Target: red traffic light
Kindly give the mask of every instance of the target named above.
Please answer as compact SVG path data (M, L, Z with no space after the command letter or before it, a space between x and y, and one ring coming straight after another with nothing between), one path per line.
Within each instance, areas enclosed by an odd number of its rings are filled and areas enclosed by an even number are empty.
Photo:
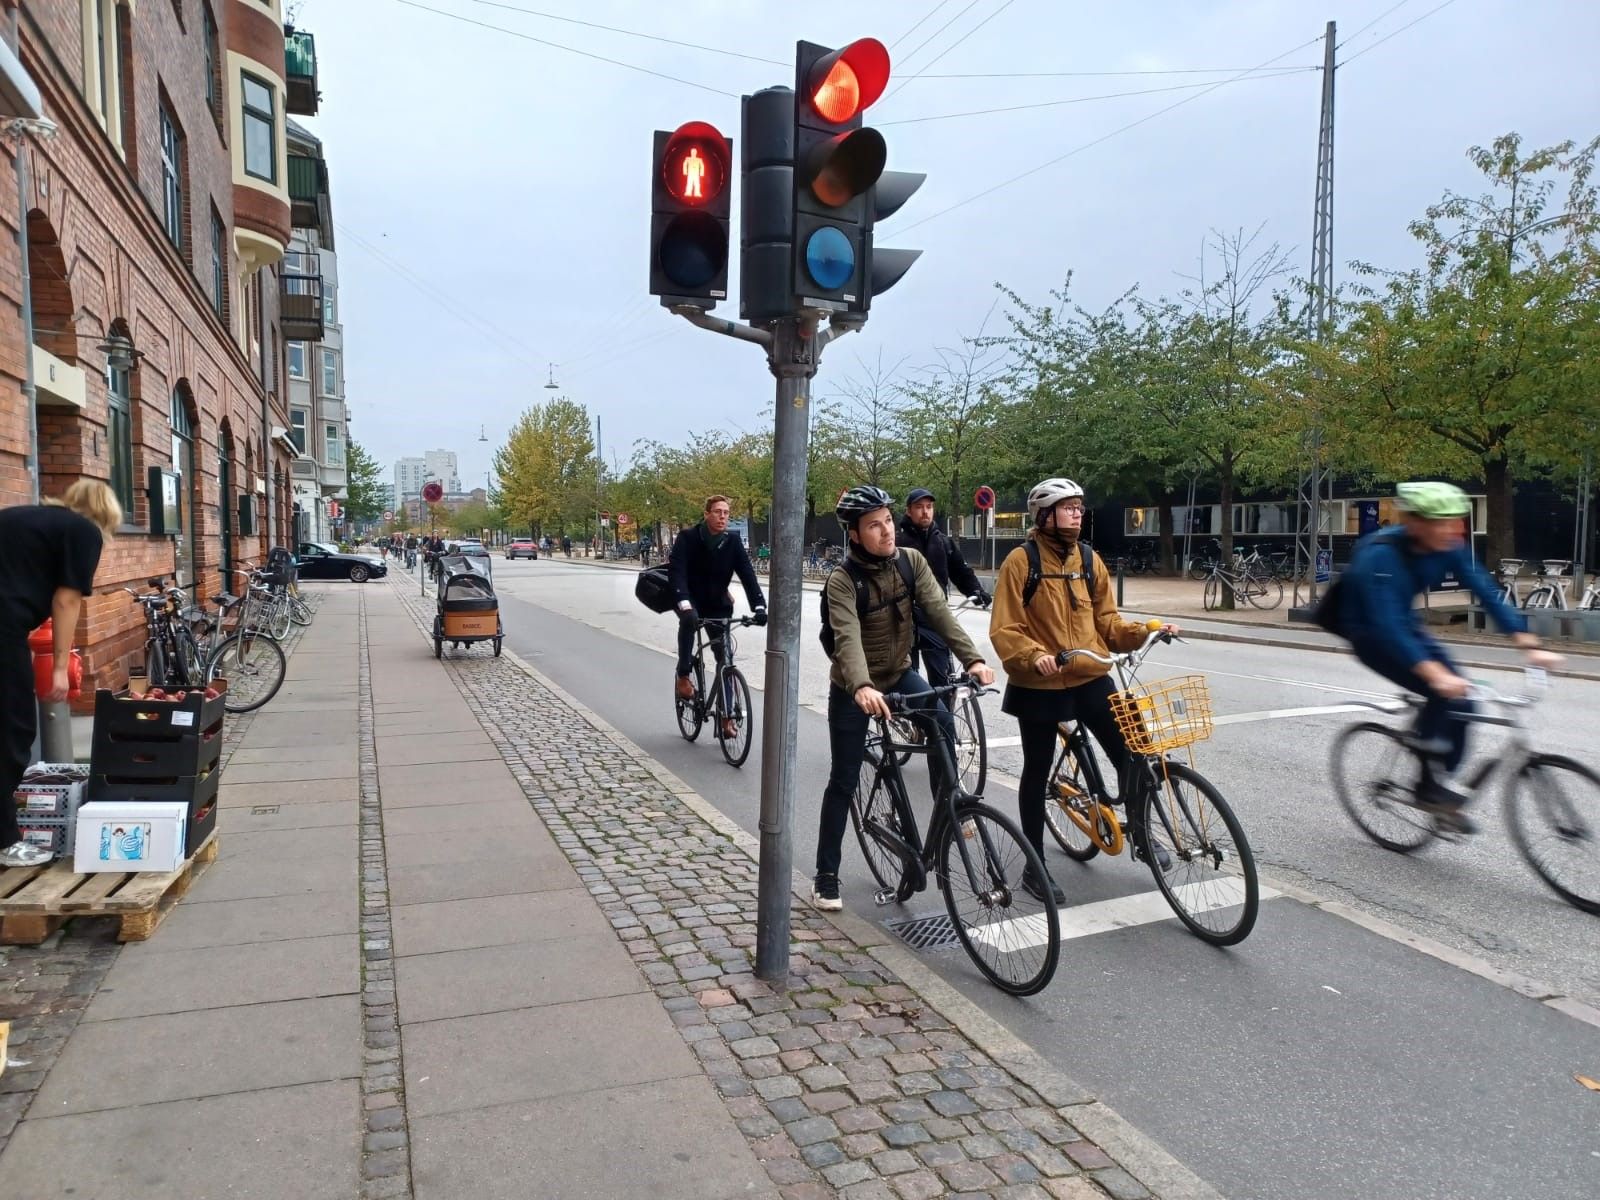
M887 49L876 39L866 37L819 59L810 67L805 90L813 111L825 121L837 125L846 124L881 97L890 78L890 61Z
M728 140L710 123L695 121L681 126L670 136L662 161L663 184L672 198L686 205L697 206L708 203L720 195L726 186L730 156Z

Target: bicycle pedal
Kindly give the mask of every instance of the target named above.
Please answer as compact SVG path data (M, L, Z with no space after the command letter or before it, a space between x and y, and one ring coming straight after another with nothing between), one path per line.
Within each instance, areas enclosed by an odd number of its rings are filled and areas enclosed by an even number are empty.
M874 894L874 901L877 906L882 907L896 902L897 897L896 890L886 888L878 890Z

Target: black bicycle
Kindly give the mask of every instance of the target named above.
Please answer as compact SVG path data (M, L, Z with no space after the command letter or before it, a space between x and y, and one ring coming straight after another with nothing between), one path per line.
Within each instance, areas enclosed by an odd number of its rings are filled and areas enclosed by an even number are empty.
M1156 623L1139 650L1104 657L1088 650L1062 651L1056 658L1062 665L1079 655L1115 668L1122 688L1112 696L1112 709L1130 754L1114 795L1110 790L1083 722L1068 722L1059 728L1060 750L1050 778L1045 821L1062 850L1076 862L1087 862L1103 852L1115 856L1129 843L1124 824L1135 832L1134 853L1147 864L1163 897L1186 927L1201 939L1218 946L1235 945L1251 933L1259 909L1259 883L1251 849L1242 827L1223 795L1187 761L1178 761L1170 752L1209 738L1213 726L1204 678L1191 676L1140 686L1137 671L1156 642L1172 640ZM1114 810L1121 803L1126 818Z
M943 894L953 930L978 969L1000 989L1017 996L1033 995L1048 985L1057 965L1061 938L1058 912L1046 885L1041 900L1021 885L1025 873L1043 885L1048 877L1037 853L1012 821L955 782L936 798L925 841L922 837L900 766L903 753L937 753L946 780L960 780L953 750L937 712L914 705L964 689L984 690L967 675L956 682L912 697L892 692L884 697L897 720L916 722L923 738L911 747L895 740L892 721L878 716L869 735L860 779L851 803L851 818L868 867L879 886L877 904L902 903L926 888L930 871Z
M269 633L242 621L231 634L224 634L224 621L243 604L238 597L225 594L211 598L217 609L213 613L185 606L186 596L183 588L162 589L163 579L158 576L146 581L154 591L144 594L122 587L142 607L146 625L145 674L148 686L172 689L200 689L220 678L225 680L224 709L236 714L258 709L275 696L286 675L286 659L280 646Z
M691 673L695 693L690 697L675 696L675 709L680 732L687 741L695 742L705 722L711 721L725 759L734 767L742 766L748 756L753 739L753 705L749 686L734 662L736 645L731 628L759 624L753 617L703 618L696 620L696 640ZM712 641L722 641L723 653L714 670L709 689L706 680L705 654Z

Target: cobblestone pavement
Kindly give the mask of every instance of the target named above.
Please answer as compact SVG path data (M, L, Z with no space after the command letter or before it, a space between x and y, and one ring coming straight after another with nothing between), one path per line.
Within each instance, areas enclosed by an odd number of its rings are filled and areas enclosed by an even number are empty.
M9 1064L0 1078L0 1153L4 1150L14 1130L121 950L116 938L117 918L77 917L36 946L0 946L0 1020L11 1021ZM232 754L248 730L252 714L241 714L227 721L219 769L225 769ZM291 655L304 631L295 625L283 647ZM321 602L318 593L308 590L305 595L314 612Z
M513 657L495 659L483 647L446 659L451 676L715 1085L785 1200L920 1200L948 1195L1026 1200L1139 1199L1152 1193L1074 1125L1075 1105L1055 1106L984 1052L833 922L803 905L794 905L791 971L786 990L771 987L753 975L757 866L749 851L671 791L641 753L595 753L616 740ZM395 588L423 631L431 629L433 608L408 588Z

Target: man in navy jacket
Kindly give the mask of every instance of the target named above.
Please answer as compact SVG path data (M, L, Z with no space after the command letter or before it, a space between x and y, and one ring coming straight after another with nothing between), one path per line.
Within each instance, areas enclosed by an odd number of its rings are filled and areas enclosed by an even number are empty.
M728 530L732 505L726 496L714 495L705 500L703 522L679 534L673 543L668 566L680 622L676 676L677 695L685 700L694 696L694 686L689 677L692 665L697 619L732 617L734 610L729 584L737 572L757 625L766 623L766 603L759 582L740 536ZM725 655L719 629L715 627L711 641L715 657L720 663ZM723 730L724 736L733 736L733 730Z
M1475 833L1476 826L1461 811L1470 797L1448 781L1464 759L1468 730L1463 715L1472 711L1470 681L1460 675L1445 648L1426 631L1413 608L1414 599L1453 574L1474 595L1501 631L1512 635L1513 644L1526 651L1530 666L1553 666L1562 660L1542 650L1521 613L1505 603L1493 578L1475 562L1465 546L1463 520L1470 511L1470 500L1460 489L1442 482L1413 482L1397 487L1397 501L1404 523L1370 534L1361 542L1339 584L1336 631L1349 640L1360 661L1392 682L1426 698L1414 732L1424 749L1420 802L1460 833Z

